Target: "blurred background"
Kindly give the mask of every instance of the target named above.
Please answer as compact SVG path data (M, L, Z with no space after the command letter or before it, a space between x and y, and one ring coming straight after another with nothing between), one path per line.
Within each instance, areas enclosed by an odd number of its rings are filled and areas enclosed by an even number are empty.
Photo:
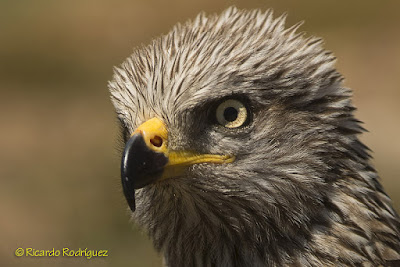
M112 67L121 63L139 45L149 43L151 39L167 32L176 23L185 21L203 10L209 13L220 12L231 4L243 8L274 8L277 15L288 11L288 26L305 19L301 30L324 38L326 48L334 52L338 59L337 66L346 78L345 84L354 90L354 102L358 109L356 114L370 132L360 138L373 150L374 164L380 173L384 186L394 202L396 209L400 209L400 139L400 30L400 1L322 1L318 0L300 1L296 0L196 1L172 0L168 1L120 0L55 1L43 0L0 0L0 241L0 266L161 266L161 257L153 249L150 241L129 219L129 214L121 190L119 174L119 154L117 148L118 127L107 89L107 81L112 77ZM14 252L17 247L43 249L81 248L110 250L107 258L39 258L15 257Z

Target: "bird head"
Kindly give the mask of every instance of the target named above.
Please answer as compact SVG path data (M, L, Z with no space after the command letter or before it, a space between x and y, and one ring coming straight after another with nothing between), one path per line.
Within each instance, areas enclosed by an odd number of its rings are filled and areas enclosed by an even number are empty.
M109 86L113 103L121 123L124 139L121 173L123 189L134 217L149 233L158 249L163 249L171 257L202 248L220 246L227 253L242 253L240 247L250 247L264 257L273 256L284 243L286 256L295 248L302 248L311 235L310 230L314 224L327 226L334 216L335 205L328 201L334 198L337 182L342 177L349 176L368 159L368 154L356 136L362 129L352 115L351 92L342 86L342 77L334 68L334 57L321 47L321 40L313 37L307 38L296 31L300 24L284 29L285 15L274 19L271 11L241 11L230 7L220 15L207 16L200 14L195 20L176 26L168 34L153 41L150 45L139 48L118 67Z

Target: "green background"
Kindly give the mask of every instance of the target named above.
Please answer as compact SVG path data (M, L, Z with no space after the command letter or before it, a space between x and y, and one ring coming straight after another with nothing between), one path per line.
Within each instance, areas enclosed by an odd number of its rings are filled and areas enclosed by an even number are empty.
M112 67L119 64L139 45L149 43L151 39L167 32L176 23L185 21L203 10L209 13L219 12L233 4L241 8L274 8L276 15L288 11L288 26L305 19L301 30L324 38L326 48L334 52L338 59L337 66L346 78L345 84L354 89L354 103L359 109L356 114L370 132L363 135L362 139L374 152L374 164L381 175L384 186L394 201L397 211L400 206L400 183L397 175L400 171L400 116L400 15L400 1L302 1L296 0L276 1L182 1L123 1L90 1L0 0L0 254L0 266L160 266L162 262L144 233L129 221L129 213L121 190L119 174L118 129L107 89L107 81L112 77ZM84 258L18 258L13 254L17 247L43 249L81 248L109 250L109 257L88 260Z

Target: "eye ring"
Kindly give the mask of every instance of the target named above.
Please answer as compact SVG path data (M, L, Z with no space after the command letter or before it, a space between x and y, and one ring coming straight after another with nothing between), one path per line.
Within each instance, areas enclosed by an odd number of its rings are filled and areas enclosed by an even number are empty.
M227 99L218 105L216 112L216 118L218 123L223 126L227 128L238 128L242 126L246 123L248 116L248 112L246 107L243 103L238 100L234 99Z

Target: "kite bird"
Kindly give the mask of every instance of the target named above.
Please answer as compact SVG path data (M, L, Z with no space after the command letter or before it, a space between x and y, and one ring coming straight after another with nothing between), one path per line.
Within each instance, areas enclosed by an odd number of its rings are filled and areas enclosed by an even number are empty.
M300 24L285 29L285 15L274 19L271 11L243 11L230 7L220 15L198 15L193 21L176 25L169 33L138 49L117 68L109 86L112 100L121 123L124 141L121 170L123 191L137 223L147 231L157 250L163 252L166 266L400 266L400 221L371 164L368 149L357 137L364 130L354 116L350 89L343 87L341 74L334 67L334 56L322 48L321 40L313 37L307 38L297 31Z

